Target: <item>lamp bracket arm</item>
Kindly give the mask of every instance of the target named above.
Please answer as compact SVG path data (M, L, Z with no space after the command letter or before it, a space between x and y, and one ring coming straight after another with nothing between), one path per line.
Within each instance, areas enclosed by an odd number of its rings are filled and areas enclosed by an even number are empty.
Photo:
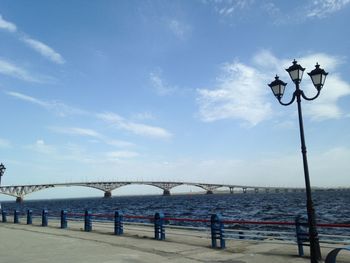
M310 98L306 96L302 90L301 91L301 96L306 100L310 101L316 99L320 94L320 90L317 90L317 94L313 97Z
M295 101L296 97L296 93L294 91L293 96L290 102L287 103L283 103L280 99L278 100L281 105L286 106L290 105Z

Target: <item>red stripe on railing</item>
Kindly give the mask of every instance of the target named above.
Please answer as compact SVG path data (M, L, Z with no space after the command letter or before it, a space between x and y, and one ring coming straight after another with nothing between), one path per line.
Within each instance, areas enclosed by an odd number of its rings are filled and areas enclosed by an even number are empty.
M112 214L92 214L90 215L94 217L107 218L114 218L114 215Z
M185 222L200 222L207 223L211 221L207 219L199 219L183 218L164 218L164 220L174 221Z
M150 216L145 216L131 215L124 215L124 218L140 219L154 219L154 217Z
M222 223L227 224L240 224L263 225L268 225L293 226L296 224L293 222L289 222L267 221L254 221L234 220L223 220ZM182 222L190 222L209 223L212 221L208 219L179 218L174 218L170 217L168 218L164 218L164 220ZM350 224L342 224L332 223L328 224L324 223L319 223L321 224L317 224L317 227L332 228L350 228ZM137 219L144 219L151 220L155 218L152 216L129 215L124 215L123 214L124 218ZM91 216L103 218L114 218L114 214L91 214ZM86 214L76 213L67 213L67 216L69 216L84 217L85 215ZM303 223L301 224L307 226L307 223Z
M295 225L295 223L293 222L285 222L267 221L252 221L234 220L223 220L222 222L225 224L246 224L263 225Z

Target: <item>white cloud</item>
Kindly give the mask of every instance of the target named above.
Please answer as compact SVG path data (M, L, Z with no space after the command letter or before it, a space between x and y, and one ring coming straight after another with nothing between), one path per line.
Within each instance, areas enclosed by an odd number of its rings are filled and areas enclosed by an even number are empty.
M311 17L324 18L346 7L350 2L350 0L315 0L311 2L311 3L308 7L306 17Z
M36 104L43 107L48 107L49 105L48 103L43 101L27 95L20 93L16 92L12 92L8 91L9 92L5 92L6 94L19 99Z
M6 94L15 98L35 104L40 106L48 110L53 112L58 115L62 117L69 115L82 115L87 114L87 112L83 110L69 106L63 103L56 101L48 101L42 100L26 95L22 93L7 91Z
M174 35L178 38L182 40L186 38L186 37L189 33L191 31L191 27L188 25L182 22L175 19L171 19L168 24L169 28Z
M342 58L321 53L318 53L299 58L300 64L306 67L308 72L312 70L317 62L329 73L326 79L325 85L322 90L320 95L315 102L305 105L305 114L314 120L320 120L338 118L344 117L347 114L338 106L338 101L343 97L350 95L350 84L343 80L338 72L338 68L344 63L344 59ZM302 84L307 96L315 95L316 91L309 78L309 76L305 73L304 79Z
M218 81L218 86L212 89L198 89L198 96L199 112L200 116L203 121L214 121L222 119L240 119L252 125L255 125L264 120L268 119L271 114L271 105L265 98L265 96L268 91L262 84L266 83L266 77L258 70L238 62L235 62L230 64L226 64L223 68L223 72Z
M152 120L156 119L154 115L152 113L148 112L139 112L141 113L137 113L133 115L133 118L139 120Z
M17 66L10 62L4 60L0 58L0 74L3 74L9 76L26 81L31 82L45 82L45 78L42 78L34 76L30 73L24 69Z
M161 96L169 95L175 92L176 88L174 87L169 86L163 79L161 70L157 70L155 71L150 73L149 77L151 85L153 89L156 93L157 94Z
M23 33L17 31L17 28L15 24L11 22L4 20L0 14L0 29L3 29L16 34L17 37L28 46L40 54L47 59L55 63L59 64L63 64L66 62L65 61L61 55L52 48L40 41L27 36Z
M160 127L148 125L140 123L133 122L126 119L117 114L111 113L94 114L81 109L72 107L60 102L54 101L47 101L38 99L21 93L9 91L5 91L5 94L16 98L25 101L35 104L55 113L62 117L73 115L87 115L95 117L113 125L118 128L124 130L131 132L135 134L144 136L148 137L168 139L172 137L172 134L168 131ZM93 137L99 138L108 144L118 146L130 146L134 144L128 142L115 140L107 138L92 130L80 128L60 128L56 127L56 132L66 133L78 135L92 136ZM51 128L55 130L55 127Z
M0 138L0 148L9 148L11 145L10 141L2 138Z
M5 18L4 20L1 14L0 16L0 29L3 29L13 33L17 31L17 29L16 25L10 22L5 20Z
M91 129L80 128L76 127L50 127L50 129L56 132L65 134L82 136L86 136L90 137L101 138L102 136L97 132Z
M166 130L162 128L139 123L132 122L125 119L119 115L114 113L106 112L108 113L97 114L96 117L106 122L111 124L120 129L128 131L138 135L149 137L168 139L168 138L172 137L172 134Z
M254 0L233 0L223 1L213 0L211 1L205 1L208 3L212 4L214 7L214 9L219 15L224 16L232 16L233 14L249 7L254 3Z
M53 155L56 154L57 150L55 149L57 148L52 145L50 145L46 144L44 140L40 139L39 139L33 144L25 147L28 149L32 150L41 154L49 155Z
M124 158L134 158L139 156L139 153L131 151L112 151L114 152L110 152L106 153L106 155L107 159L111 161L116 160L118 160Z
M44 57L49 60L50 60L55 63L60 64L64 64L65 62L62 56L53 49L40 41L27 37L22 37L21 40Z
M222 119L237 119L242 120L251 125L255 125L269 118L272 114L271 107L272 97L266 83L269 83L273 78L271 72L275 72L280 75L282 80L288 82L288 74L283 70L291 65L290 59L278 58L268 51L264 50L253 56L253 65L250 66L237 62L225 65L222 70L222 76L218 78L216 87L208 89L198 89L198 95L199 115L203 121L214 121ZM323 53L315 53L302 57L298 60L302 66L306 67L308 72L312 70L318 61L325 70L330 72L320 96L315 103L306 104L305 114L316 120L345 117L348 113L344 113L338 104L339 99L350 94L350 85L342 79L338 71L338 67L343 63L343 59ZM305 73L302 84L302 88L308 96L313 96L316 92L306 73ZM286 87L289 91L295 85L291 83Z
M97 142L101 141L106 144L118 147L128 147L133 146L133 144L129 142L120 140L116 140L108 138L94 130L90 129L75 127L49 127L49 129L57 133L59 133L76 136L92 137L93 138L98 139Z
M122 148L134 146L134 144L130 142L121 140L110 139L108 138L103 138L103 141L107 144L113 146Z

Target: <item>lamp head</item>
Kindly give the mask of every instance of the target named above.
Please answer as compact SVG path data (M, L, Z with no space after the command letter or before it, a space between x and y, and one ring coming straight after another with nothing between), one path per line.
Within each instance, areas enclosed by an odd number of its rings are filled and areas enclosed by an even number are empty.
M320 91L322 88L324 84L326 77L329 74L323 70L325 69L320 68L320 66L318 63L315 65L315 69L313 70L309 73L308 74L311 78L314 85L317 90Z
M280 101L283 95L285 90L285 86L288 84L280 80L278 76L276 74L275 80L273 81L269 84L268 85L271 89L275 97Z
M287 69L286 70L289 74L292 80L295 84L300 83L304 72L305 68L301 67L301 65L296 63L298 62L294 59L293 64L292 66L291 66Z

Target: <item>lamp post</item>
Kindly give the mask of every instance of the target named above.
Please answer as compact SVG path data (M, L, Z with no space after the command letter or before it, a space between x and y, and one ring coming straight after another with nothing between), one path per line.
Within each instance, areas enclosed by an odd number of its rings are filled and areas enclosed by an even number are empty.
M2 162L0 165L0 187L1 185L1 179L6 169L6 168L3 164Z
M286 106L291 105L296 99L297 103L301 145L301 149L303 160L303 164L305 181L307 202L307 208L308 222L310 246L310 258L312 263L318 263L321 258L321 254L316 223L315 211L313 205L309 174L307 155L304 132L301 103L301 98L310 101L316 99L319 95L325 81L327 74L317 63L314 70L308 73L318 93L314 97L308 98L300 88L300 84L305 68L301 67L294 59L293 65L286 69L295 85L295 90L289 103L284 103L281 101L287 84L280 80L276 74L275 80L268 85L281 105Z

